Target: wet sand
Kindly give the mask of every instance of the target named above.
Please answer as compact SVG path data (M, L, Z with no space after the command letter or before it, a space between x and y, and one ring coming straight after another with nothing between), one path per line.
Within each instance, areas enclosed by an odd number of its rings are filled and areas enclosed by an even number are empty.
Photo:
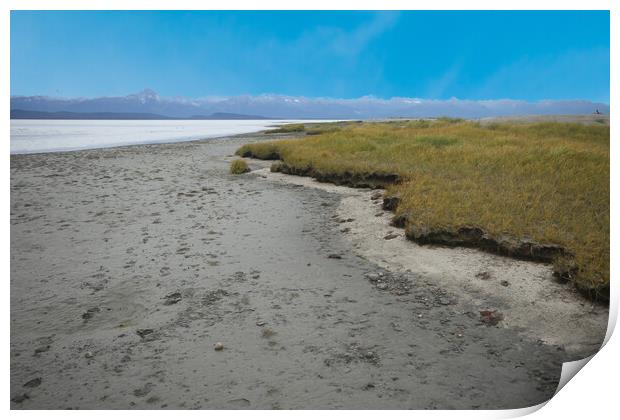
M606 325L606 308L588 303L565 286L531 288L522 285L551 283L548 266L508 260L470 250L418 247L404 240L381 213L371 191L312 185L308 179L268 173L266 162L251 162L254 172L240 176L228 175L229 156L243 143L271 139L266 135L248 135L206 141L47 154L11 156L11 403L13 409L118 408L288 409L519 408L549 400L557 387L562 363L589 355L601 345ZM505 318L493 326L481 321L479 310L497 309ZM531 314L542 309L538 324ZM386 230L398 236L385 240ZM521 308L526 298L532 307ZM225 349L213 350L218 341Z

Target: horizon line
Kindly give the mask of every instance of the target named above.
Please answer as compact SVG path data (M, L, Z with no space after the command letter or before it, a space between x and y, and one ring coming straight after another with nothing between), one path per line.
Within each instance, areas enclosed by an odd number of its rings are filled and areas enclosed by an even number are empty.
M434 102L466 101L473 102L491 102L508 101L530 103L553 102L562 102L579 101L603 104L608 106L611 104L602 100L589 99L576 97L568 99L566 98L562 99L548 98L532 100L506 97L479 99L461 98L454 96L443 99L418 97L416 96L399 96L383 97L372 94L368 94L356 97L339 97L317 96L295 95L271 92L267 92L258 94L244 94L199 96L195 97L179 95L161 95L153 89L147 88L141 90L125 94L90 96L67 96L44 94L36 94L32 95L20 94L11 94L9 99L18 98L32 98L36 97L40 98L74 100L84 100L104 98L122 98L132 96L138 96L146 92L154 94L159 98L170 99L211 100L215 101L241 97L266 97L271 96L285 98L300 98L312 100L341 101L371 100L380 101L389 101L401 99L417 101Z

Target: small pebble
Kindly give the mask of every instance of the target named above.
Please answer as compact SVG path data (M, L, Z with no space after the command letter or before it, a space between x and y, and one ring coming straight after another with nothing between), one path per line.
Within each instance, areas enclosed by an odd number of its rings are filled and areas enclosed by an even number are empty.
M35 352L35 355L45 352L47 352L50 348L50 346L48 345L44 346L42 346L35 349L34 354Z
M379 275L375 273L370 273L365 276L371 281L377 281L379 279Z
M92 352L88 351L84 354L85 359L86 358L93 358L94 356Z
M214 350L219 351L223 350L224 349L224 345L220 342L216 342L214 346Z

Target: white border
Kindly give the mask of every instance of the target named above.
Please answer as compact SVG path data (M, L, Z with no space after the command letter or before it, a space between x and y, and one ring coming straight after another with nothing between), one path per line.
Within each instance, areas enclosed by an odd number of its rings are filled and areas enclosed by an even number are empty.
M137 0L91 0L87 2L76 0L9 0L4 2L9 10L59 10L63 9L88 10L229 10L609 10L614 2L609 0L523 0L519 1L511 0L471 0L466 2L461 0L436 0L432 1L408 0L385 0L381 1L373 0L298 0L294 2L285 0L266 0L260 1L238 0L217 1L211 0L178 0L174 1L162 0L141 1Z
M617 103L619 89L617 76L620 72L618 60L618 1L602 0L579 1L575 0L504 0L500 1L482 0L438 0L430 2L395 0L372 1L368 0L323 0L303 1L269 0L254 2L240 0L214 1L183 0L169 1L91 0L87 2L76 0L4 0L0 17L1 73L0 92L3 100L0 105L2 138L2 206L5 216L2 226L2 240L0 244L4 258L1 266L4 291L2 295L5 317L2 325L3 335L7 340L2 347L1 354L5 364L2 386L5 410L9 410L10 381L9 350L10 261L9 220L10 163L9 156L10 132L9 115L10 99L10 28L10 10L59 10L63 9L88 10L169 10L176 9L193 10L200 9L223 10L245 9L290 10L443 10L611 10L611 39L610 106ZM616 389L619 371L616 355L620 354L620 344L617 336L611 336L618 312L618 289L614 286L616 269L613 261L620 257L617 245L618 226L612 216L611 227L612 288L611 293L610 318L606 345L583 369L574 380L570 381L548 404L527 409L499 411L420 411L414 412L394 411L378 413L371 411L348 411L330 412L294 411L296 417L310 419L318 416L354 418L361 420L374 418L378 415L407 419L412 417L468 419L511 418L534 412L530 417L535 419L554 418L610 418L617 414ZM289 417L291 412L258 411L248 412L190 412L144 411L140 412L120 411L111 412L97 411L70 412L66 411L10 411L10 416L17 418L31 418L43 415L47 418L106 418L111 415L126 418L166 418L170 415L197 418L212 415L222 419L235 418L241 415L259 419ZM613 143L618 139L617 120L612 112L611 120L611 210L617 209L618 171L614 169L617 162L617 148Z

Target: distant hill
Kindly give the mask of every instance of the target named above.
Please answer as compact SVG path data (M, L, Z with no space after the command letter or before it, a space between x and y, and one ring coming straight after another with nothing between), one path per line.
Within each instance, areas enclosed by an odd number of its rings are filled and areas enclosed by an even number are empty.
M17 110L11 110L10 115L11 119L63 119L86 120L143 120L160 120L171 119L171 118L156 114L146 113L123 113L103 112L87 113L60 111L56 112L32 111L16 109Z
M214 113L210 115L195 115L187 118L177 117L171 117L153 113L95 112L72 112L64 111L50 112L15 109L10 112L10 119L28 119L89 120L179 120L183 119L200 120L254 120L271 119L266 117L261 116L230 113Z

